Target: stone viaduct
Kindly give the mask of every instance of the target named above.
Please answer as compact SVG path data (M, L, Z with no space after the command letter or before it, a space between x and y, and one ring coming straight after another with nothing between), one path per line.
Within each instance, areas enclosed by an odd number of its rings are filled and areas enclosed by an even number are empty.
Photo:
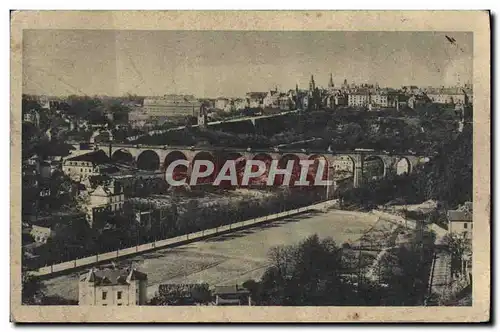
M114 161L134 164L138 169L153 170L164 170L173 162L180 159L184 159L191 163L198 159L211 160L217 165L221 165L227 160L260 160L265 161L277 159L280 167L284 167L289 160L300 160L307 159L311 160L324 159L330 167L341 159L351 161L349 168L353 175L354 187L359 187L363 181L363 175L366 165L377 161L384 169L377 175L385 177L390 174L410 174L424 164L429 159L422 156L384 153L370 150L340 151L320 151L293 149L286 150L268 149L253 149L206 147L166 146L138 145L107 143L93 145L96 150L102 150Z

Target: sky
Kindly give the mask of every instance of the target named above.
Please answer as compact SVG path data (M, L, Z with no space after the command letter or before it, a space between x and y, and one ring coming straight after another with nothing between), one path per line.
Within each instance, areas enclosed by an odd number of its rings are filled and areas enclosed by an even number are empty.
M53 95L123 95L127 93L150 96L169 94L192 94L198 97L240 97L251 91L267 91L276 87L281 90L294 89L296 84L306 90L312 74L317 85L326 87L331 73L335 85L339 85L346 79L351 83L369 83L396 88L405 85L430 86L450 86L472 82L473 34L465 32L362 32L328 31L307 32L291 31L159 31L103 30L25 30L23 37L23 93ZM446 39L446 35L454 38L457 42L453 44Z

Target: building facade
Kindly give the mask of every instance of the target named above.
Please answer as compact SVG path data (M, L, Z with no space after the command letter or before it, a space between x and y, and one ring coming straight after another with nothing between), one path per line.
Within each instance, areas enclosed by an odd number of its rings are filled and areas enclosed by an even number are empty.
M276 88L275 90L272 90L267 93L263 100L263 107L268 108L279 108L279 99L280 95Z
M215 108L219 110L229 111L230 109L231 100L227 98L219 98L215 100Z
M252 306L252 301L250 291L243 287L236 285L232 286L215 286L213 293L215 300L215 305L219 306L224 305L243 305Z
M90 193L89 198L91 207L106 206L110 206L111 211L118 211L122 210L124 205L125 199L121 186L115 182L113 182L109 185L102 185L98 186L95 190Z
M111 183L103 185L99 185L92 191L88 195L88 199L85 206L87 222L91 228L97 227L98 228L102 228L108 217L114 215L122 213L124 208L125 201L125 197L122 186L117 182L111 180Z
M40 115L39 111L33 109L23 114L23 121L31 123L37 127L41 126L40 125Z
M32 236L35 241L35 242L45 244L49 238L56 236L54 232L50 227L46 227L37 225L32 225L32 227L30 231L30 235Z
M426 90L425 92L430 101L434 103L447 105L462 104L467 105L472 104L472 90L458 87L453 88L437 88L439 89L431 88Z
M247 108L248 107L247 100L242 98L238 98L233 100L233 105L235 110L243 110Z
M129 112L129 124L134 128L139 128L144 127L150 118L150 116L147 111L141 108L139 109L133 109L135 110Z
M473 223L472 202L466 202L464 205L455 210L447 210L448 226L448 233L463 234L467 239L472 240L473 228Z
M370 103L370 93L367 91L356 91L358 92L353 92L348 94L348 106L355 107L365 107L369 105Z
M371 105L377 107L381 107L385 108L389 107L389 99L388 94L382 93L376 93L370 96L370 101L369 101Z
M99 174L99 165L109 162L109 159L106 154L102 151L94 151L67 159L63 162L62 167L63 173L69 176L73 180L77 181L81 181L86 179L90 176Z
M247 104L249 108L262 108L264 99L268 93L264 92L250 92L246 94Z
M87 178L88 176L95 175L94 169L95 165L93 162L84 160L72 160L68 159L63 164L63 172L71 178L71 179L76 180Z
M150 97L144 99L143 107L143 111L147 114L149 118L161 117L174 118L184 118L187 116L195 116L201 105L201 102L192 95L182 95L171 94L160 97Z
M81 276L79 282L79 305L102 306L126 306L145 305L147 301L147 275L134 269L112 269L98 270L92 269Z
M282 93L281 93L278 99L278 103L280 111L281 110L289 110L293 108L294 104L292 99L288 94Z

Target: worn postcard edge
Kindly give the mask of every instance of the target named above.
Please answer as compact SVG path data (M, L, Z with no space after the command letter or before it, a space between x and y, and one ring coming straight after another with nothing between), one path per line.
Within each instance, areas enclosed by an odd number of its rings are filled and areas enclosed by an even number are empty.
M11 130L11 228L10 232L11 252L11 321L18 322L402 322L482 322L490 320L490 17L487 11L222 11L19 11L11 13L11 95L10 108ZM69 306L31 306L21 305L21 166L21 105L22 83L22 35L24 29L112 29L151 30L214 30L343 31L473 31L474 140L473 149L474 163L473 174L475 235L473 239L473 307L223 307L91 307Z

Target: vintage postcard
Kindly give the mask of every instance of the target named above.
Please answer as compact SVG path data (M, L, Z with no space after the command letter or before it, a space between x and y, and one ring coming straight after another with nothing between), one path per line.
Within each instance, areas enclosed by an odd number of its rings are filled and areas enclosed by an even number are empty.
M21 11L11 12L11 320L15 322L486 322L490 316L490 17L488 11L190 11Z

